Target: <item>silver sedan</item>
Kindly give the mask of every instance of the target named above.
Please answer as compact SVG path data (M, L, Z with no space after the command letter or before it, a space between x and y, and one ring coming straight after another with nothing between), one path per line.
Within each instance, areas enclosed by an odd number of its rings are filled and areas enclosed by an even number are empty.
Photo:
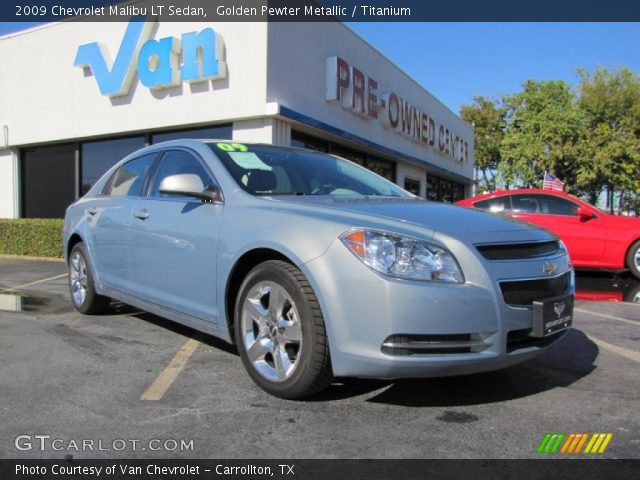
M249 376L268 393L286 398L301 398L325 389L335 377L397 378L457 375L503 368L534 357L563 336L571 325L574 289L573 271L564 244L551 234L530 225L455 206L426 202L352 162L330 155L300 149L222 141L181 140L149 146L120 161L66 211L64 237L72 302L76 309L89 315L104 312L113 298L236 344Z

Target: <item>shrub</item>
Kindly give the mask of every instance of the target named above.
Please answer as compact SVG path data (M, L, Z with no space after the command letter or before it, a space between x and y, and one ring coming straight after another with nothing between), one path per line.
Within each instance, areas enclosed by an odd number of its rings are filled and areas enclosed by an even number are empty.
M0 219L0 254L20 255L24 255L48 257L62 257L63 253L62 246L63 219Z

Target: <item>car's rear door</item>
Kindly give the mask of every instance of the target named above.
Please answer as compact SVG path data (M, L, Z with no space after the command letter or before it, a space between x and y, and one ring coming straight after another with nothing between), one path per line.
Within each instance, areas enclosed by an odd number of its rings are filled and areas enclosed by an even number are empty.
M148 187L147 196L136 201L133 212L132 227L133 268L136 291L135 295L158 305L205 320L216 321L218 315L216 296L216 254L219 223L223 208L223 204L203 203L199 198L161 194L158 189L163 179L169 176L181 174L197 174L205 186L217 184L205 163L193 151L175 148L163 152Z
M92 201L87 203L86 211L89 234L87 240L93 264L99 281L106 286L121 291L127 291L131 289L133 279L132 264L132 241L131 232L132 214L135 203L144 188L148 173L156 157L155 153L141 156L127 162L117 169L105 187L101 196Z

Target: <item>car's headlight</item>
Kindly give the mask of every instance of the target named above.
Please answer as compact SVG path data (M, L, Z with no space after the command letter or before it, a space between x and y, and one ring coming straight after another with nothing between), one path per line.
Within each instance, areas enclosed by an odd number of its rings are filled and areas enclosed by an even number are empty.
M558 240L559 250L563 253L568 254L568 251L565 244L562 240Z
M364 229L356 229L344 233L339 237L345 246L369 267L383 274L405 279L464 283L464 276L454 256L446 250L429 242L384 232Z

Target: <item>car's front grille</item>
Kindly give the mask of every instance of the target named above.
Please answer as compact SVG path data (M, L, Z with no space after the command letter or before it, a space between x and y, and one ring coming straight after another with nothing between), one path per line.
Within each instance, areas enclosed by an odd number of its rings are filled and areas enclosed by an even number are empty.
M566 329L545 337L539 338L529 336L531 332L531 329L523 329L521 330L516 330L508 332L507 336L506 347L507 353L510 353L514 351L534 347L542 348L551 344L562 337L566 333Z
M475 334L451 334L413 335L397 334L389 336L384 342L381 351L386 354L397 356L422 355L447 354L460 354L478 352L483 351L493 345L483 340L489 335Z
M481 254L488 260L505 260L528 259L552 255L559 251L560 246L558 241L545 241L547 242L527 243L518 243L490 245L480 245L476 247Z
M568 272L559 276L553 278L532 280L510 281L501 282L500 286L505 303L511 306L524 307L532 307L533 302L555 297L560 296L568 290L570 282L570 277L571 273Z

